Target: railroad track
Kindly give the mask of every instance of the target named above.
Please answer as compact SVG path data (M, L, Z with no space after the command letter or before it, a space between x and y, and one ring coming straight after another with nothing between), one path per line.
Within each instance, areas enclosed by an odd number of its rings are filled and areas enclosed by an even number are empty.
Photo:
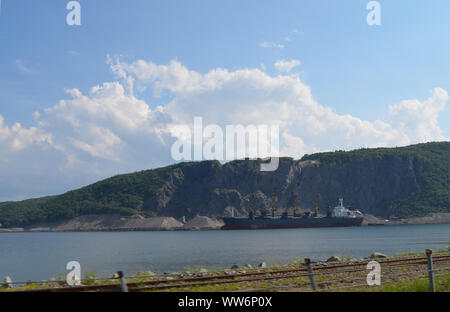
M290 267L266 269L261 269L254 271L231 274L225 274L198 276L193 276L173 279L159 278L150 280L132 281L135 279L145 279L145 276L140 277L138 276L128 277L127 285L130 291L157 290L163 290L194 286L199 286L245 282L267 281L272 280L290 279L299 277L308 276L308 272L306 266L302 265L299 267ZM97 285L91 285L68 287L50 288L10 291L17 292L109 292L120 291L119 281L116 279L117 283L112 283ZM351 273L366 271L366 266L371 260L365 260L351 263L344 263L329 265L322 265L321 263L313 262L313 269L316 274L328 274ZM427 264L427 257L416 257L385 259L376 259L382 267L390 267ZM450 262L450 253L448 254L437 254L433 256L433 263Z

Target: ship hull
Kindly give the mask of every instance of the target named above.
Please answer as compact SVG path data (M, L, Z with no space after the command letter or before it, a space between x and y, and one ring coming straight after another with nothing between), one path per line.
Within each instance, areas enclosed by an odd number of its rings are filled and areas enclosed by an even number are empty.
M272 229L295 228L304 228L327 227L345 227L360 226L364 218L356 218L309 218L305 219L301 218L287 218L289 219L274 218L254 219L252 220L244 218L223 218L225 225L221 228L224 230L251 229Z

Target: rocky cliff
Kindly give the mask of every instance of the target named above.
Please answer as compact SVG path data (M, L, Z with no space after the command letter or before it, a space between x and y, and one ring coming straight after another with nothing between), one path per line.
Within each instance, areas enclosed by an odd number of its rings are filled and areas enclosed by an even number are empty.
M184 216L189 220L197 215L219 218L230 215L233 208L237 215L247 215L253 198L256 210L269 212L273 195L278 198L277 206L278 212L291 207L294 199L302 210L312 210L318 196L321 213L325 213L329 207L335 205L339 197L344 197L345 204L364 213L382 217L396 216L401 217L415 217L433 213L450 213L450 142L422 144L399 148L364 149L347 152L342 151L307 155L301 159L281 158L278 170L271 172L260 172L261 160L240 160L222 164L216 161L186 163L114 177L62 195L12 203L0 203L0 221L4 227L23 226L37 223L69 219L84 215L105 214L136 215L180 218Z
M230 214L233 207L239 215L247 215L251 205L252 198L254 198L256 210L269 212L273 195L278 198L277 206L279 210L290 207L294 195L301 209L311 210L318 196L320 209L324 212L331 206L336 204L338 197L343 196L348 205L365 213L383 216L395 214L390 205L391 200L406 198L420 188L412 160L370 158L360 161L353 161L340 165L323 165L318 161L305 161L282 158L277 172L259 172L259 161L238 161L221 165L215 162L203 162L174 171L159 193L145 201L144 208L160 216L189 217L199 214L218 217Z

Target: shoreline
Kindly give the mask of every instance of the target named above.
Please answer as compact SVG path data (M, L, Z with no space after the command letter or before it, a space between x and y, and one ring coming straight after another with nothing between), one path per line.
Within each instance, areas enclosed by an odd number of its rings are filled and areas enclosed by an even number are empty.
M136 216L124 218L124 217L97 215L79 217L71 220L54 224L42 224L26 228L0 228L0 233L56 233L71 232L75 233L80 232L142 232L165 231L199 231L222 230L223 222L203 216L197 216L192 220L184 224L170 217L141 218ZM420 225L425 224L450 224L450 213L435 213L424 217L418 217L405 219L391 220L383 219L368 215L364 217L361 227L374 226ZM112 225L111 222L117 221L117 217L120 222ZM138 224L135 223L138 219ZM135 224L129 224L130 222Z

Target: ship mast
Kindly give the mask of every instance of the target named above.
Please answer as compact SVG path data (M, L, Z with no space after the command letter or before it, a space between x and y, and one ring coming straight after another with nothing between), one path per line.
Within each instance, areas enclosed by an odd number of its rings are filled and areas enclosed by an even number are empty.
M272 213L272 217L274 218L275 217L275 213L277 209L276 208L277 197L275 196L273 196L272 199L272 204L270 209Z
M255 215L255 199L252 195L251 204L251 206L249 215L249 219L254 219Z
M315 216L318 216L319 210L319 195L317 195L315 207Z
M298 196L294 194L292 194L289 200L288 205L293 207L293 216L295 217L298 210L297 199L298 201ZM288 208L287 207L284 214L287 216L288 212Z
M293 212L294 218L296 216L299 208L298 207L297 202L294 202L293 208Z

